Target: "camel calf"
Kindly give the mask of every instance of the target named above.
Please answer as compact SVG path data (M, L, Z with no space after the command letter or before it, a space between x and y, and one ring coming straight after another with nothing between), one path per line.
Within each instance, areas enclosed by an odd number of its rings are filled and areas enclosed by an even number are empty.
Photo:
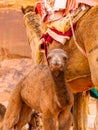
M72 122L72 117L70 111L73 104L73 96L69 88L66 83L65 79L66 73L65 75L66 63L67 56L66 53L61 49L55 49L51 51L50 51L47 56L48 64L50 66L43 65L39 65L34 67L30 73L16 86L12 92L6 112L4 120L4 123L3 130L10 130L15 127L15 130L21 130L22 126L23 126L30 121L31 116L32 112L32 108L42 113L42 117L43 127L44 130L69 130Z

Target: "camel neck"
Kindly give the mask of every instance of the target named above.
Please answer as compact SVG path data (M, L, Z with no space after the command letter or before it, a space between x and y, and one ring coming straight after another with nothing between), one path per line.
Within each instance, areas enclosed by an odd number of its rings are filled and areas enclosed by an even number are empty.
M70 91L65 81L65 73L63 71L59 71L61 72L58 72L58 74L54 72L52 72L52 74L55 84L55 89L56 93L60 106L62 106L62 107L71 103L71 100Z
M57 72L59 71L55 72L57 71L53 72L52 71L52 75L54 80L56 84L56 85L60 85L60 87L62 82L62 85L65 85L65 73L62 71Z

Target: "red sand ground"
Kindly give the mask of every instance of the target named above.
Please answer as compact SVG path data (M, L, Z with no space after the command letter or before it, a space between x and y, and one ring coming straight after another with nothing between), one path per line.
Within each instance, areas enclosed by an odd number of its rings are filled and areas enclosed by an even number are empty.
M5 104L3 105L7 106L8 101L10 94L10 93L17 83L32 69L33 63L31 59L14 59L12 60L5 60L1 62L0 63L0 103ZM93 125L93 117L95 116L96 112L96 100L92 98L90 98L89 101L89 113L90 125L88 126L92 127ZM96 130L92 128L93 129L87 129L90 130ZM70 129L72 130L72 128Z

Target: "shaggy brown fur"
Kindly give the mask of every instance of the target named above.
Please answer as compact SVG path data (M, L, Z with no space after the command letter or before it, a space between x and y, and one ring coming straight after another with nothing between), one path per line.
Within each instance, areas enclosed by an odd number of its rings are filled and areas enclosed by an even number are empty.
M35 66L32 70L14 89L10 98L9 105L8 105L4 120L4 125L3 130L12 130L10 129L14 127L14 125L17 130L20 130L22 126L29 122L32 111L32 109L34 109L42 113L43 115L43 119L42 117L43 122L43 126L44 130L69 130L72 122L72 117L70 112L73 102L73 96L70 90L67 86L65 80L65 76L66 59L67 57L65 53L62 49L55 49L51 51L50 52L47 58L49 63L49 67L45 65L41 65Z
M44 59L43 56L44 58L44 54L43 52L40 48L37 43L41 44L40 40L39 39L41 36L43 32L41 19L39 15L36 15L35 11L34 13L34 6L27 6L26 8L22 7L22 11L24 14L24 22L26 27L27 35L29 42L32 52L32 57L33 59L37 59L38 64L39 63L42 63ZM35 65L36 64L36 60L34 60ZM33 23L35 24L32 24Z
M32 4L32 6L29 5L25 7L22 6L21 9L24 15L29 12L31 11L34 12L35 8Z

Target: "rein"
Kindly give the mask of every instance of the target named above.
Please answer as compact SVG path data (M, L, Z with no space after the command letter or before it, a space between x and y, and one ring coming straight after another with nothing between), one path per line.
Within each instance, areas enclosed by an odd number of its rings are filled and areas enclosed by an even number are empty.
M47 45L50 43L52 43L53 39L48 33L44 34L43 34L40 39L43 40L42 45L45 47L43 48L45 52L45 56L48 64L49 64L47 57Z
M74 30L72 22L71 15L69 13L68 17L69 16L70 23L72 32L72 37L73 35L74 42L76 46L85 57L87 58L87 53L81 48L77 42Z

